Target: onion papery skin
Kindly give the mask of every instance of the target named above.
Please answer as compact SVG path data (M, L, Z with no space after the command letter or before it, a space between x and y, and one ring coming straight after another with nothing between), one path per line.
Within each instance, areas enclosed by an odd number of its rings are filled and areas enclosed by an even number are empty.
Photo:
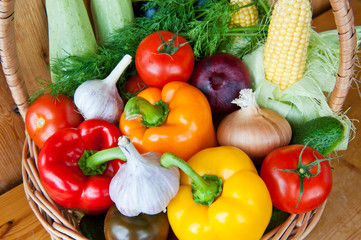
M292 130L290 125L286 119L283 116L272 110L251 106L244 110L240 109L226 116L221 122L217 130L217 140L220 145L229 146L234 146L244 151L253 161L257 165L262 163L264 157L273 150L279 147L287 145L290 143L292 135Z

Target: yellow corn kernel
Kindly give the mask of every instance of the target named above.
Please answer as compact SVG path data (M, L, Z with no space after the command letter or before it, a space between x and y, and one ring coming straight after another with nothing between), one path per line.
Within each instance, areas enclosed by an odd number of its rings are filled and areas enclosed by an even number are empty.
M264 54L264 64L266 79L279 85L282 91L302 78L305 69L307 48L308 46L311 28L312 14L310 0L278 0L275 5L270 22Z
M241 25L239 26L245 27L254 25L258 23L258 13L257 9L255 5L251 5L251 6L240 8L238 12L232 16L232 23L236 25ZM241 7L249 4L255 1L251 0L230 0L231 3L236 3Z

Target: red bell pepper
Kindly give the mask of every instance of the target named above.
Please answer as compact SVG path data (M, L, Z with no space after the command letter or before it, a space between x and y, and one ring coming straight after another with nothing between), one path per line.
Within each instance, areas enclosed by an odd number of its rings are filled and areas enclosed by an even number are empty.
M95 175L86 175L78 164L79 161L83 155L86 157L100 150L117 147L118 139L121 135L120 131L117 126L104 120L96 119L84 120L77 128L68 128L61 130L50 137L45 143L39 155L38 162L38 168L41 180L45 189L53 200L64 207L80 210L88 214L98 214L106 211L113 203L109 196L109 186L111 179L115 174L123 162L119 159L110 161L102 164L102 170L98 171ZM117 157L121 156L121 149ZM100 165L96 161L93 165ZM110 159L115 159L112 155ZM87 150L95 150L90 152Z

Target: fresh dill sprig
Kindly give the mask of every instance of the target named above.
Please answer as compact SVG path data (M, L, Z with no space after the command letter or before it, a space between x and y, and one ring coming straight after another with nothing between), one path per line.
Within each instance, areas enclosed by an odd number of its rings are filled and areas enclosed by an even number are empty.
M134 59L137 47L142 40L148 35L153 32L163 30L174 32L187 39L193 48L196 62L197 61L218 51L227 51L233 44L237 36L247 36L247 43L243 49L239 49L238 56L243 56L242 52L251 52L255 47L256 43L263 40L266 35L268 23L265 19L269 19L269 5L260 4L264 0L254 0L259 12L260 18L264 20L255 28L246 28L231 26L230 22L233 14L237 12L240 7L236 4L229 4L229 0L207 0L203 6L196 5L196 0L150 0L143 6L144 10L154 7L158 9L151 18L143 17L136 17L132 24L122 28L115 32L104 45L99 47L98 54L79 57L80 56L69 56L63 59L51 59L51 66L53 81L41 81L40 83L42 88L34 94L40 96L43 93L48 92L53 95L64 94L73 97L76 88L82 83L88 80L95 79L104 79L113 69L126 53L131 55ZM127 78L136 73L134 60L118 82L118 87L121 89Z

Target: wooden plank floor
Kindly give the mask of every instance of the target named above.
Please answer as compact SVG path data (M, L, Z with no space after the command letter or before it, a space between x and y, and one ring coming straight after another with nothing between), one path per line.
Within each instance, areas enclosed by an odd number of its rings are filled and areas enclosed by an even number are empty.
M338 153L343 156L338 160L332 162L334 180L334 186L321 219L315 228L306 239L311 240L361 240L361 208L360 204L361 196L361 131L361 123L356 120L361 118L361 102L360 93L355 83L347 98L344 109L349 109L348 116L353 119L358 132L355 138L350 142L348 150ZM0 194L5 193L0 196L0 226L11 219L14 223L10 229L1 239L13 240L18 239L27 239L32 240L51 239L39 223L28 205L23 189L20 176L21 170L20 161L24 135L24 126L21 118L13 112L11 107L13 103L3 76L0 74L0 105ZM46 35L44 17L44 12L40 13L37 9L43 8L44 0L39 1L31 0L17 0L17 12L19 21L16 23L17 29L18 50L21 57L22 70L28 86L31 91L37 87L31 83L38 77L47 79L46 61L47 43L41 36ZM328 11L315 19L313 23L317 32L335 28L332 11ZM355 16L356 25L361 25L361 0L350 0ZM27 23L27 29L21 29L19 25ZM36 39L29 39L27 34L32 34ZM29 11L25 4L35 11ZM33 50L29 51L28 46L32 46Z
M5 223L9 221L13 222L8 231L2 236L0 236L0 239L13 240L17 239L22 240L28 239L29 240L46 240L51 239L49 235L42 226L34 214L29 206L24 192L23 185L21 184L0 196L0 207L1 211L0 218L0 226Z

